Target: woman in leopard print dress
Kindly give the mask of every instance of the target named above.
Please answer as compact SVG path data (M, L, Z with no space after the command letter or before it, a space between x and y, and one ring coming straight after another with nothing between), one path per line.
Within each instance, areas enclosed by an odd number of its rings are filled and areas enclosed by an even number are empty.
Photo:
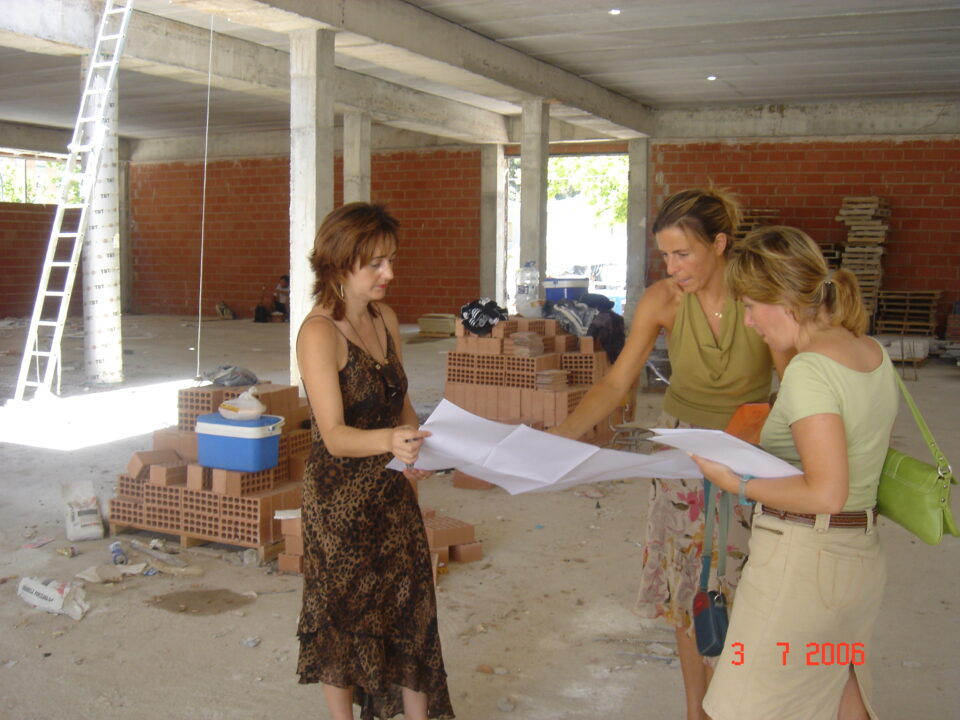
M327 216L318 233L311 260L316 277L316 304L302 323L297 341L298 363L311 408L313 443L304 483L302 515L304 539L304 593L298 632L300 643L298 670L301 683L321 683L333 720L352 720L354 703L360 706L362 720L389 719L402 712L406 719L453 718L439 640L430 555L419 506L410 482L428 475L411 467L428 432L418 430L417 418L407 394L407 380L401 364L399 326L395 313L381 302L393 274L398 223L380 206L351 202ZM409 466L403 474L384 467L394 456Z

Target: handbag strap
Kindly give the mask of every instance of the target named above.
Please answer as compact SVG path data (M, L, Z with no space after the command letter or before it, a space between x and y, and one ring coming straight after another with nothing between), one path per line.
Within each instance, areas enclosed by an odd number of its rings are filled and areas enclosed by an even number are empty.
M926 423L913 399L899 375L895 374L898 385L912 413L914 419L927 444L941 477L951 477L952 483L956 484L957 480L952 474L952 468L940 449L932 433Z
M718 578L724 576L726 563L726 540L729 523L729 495L722 492L717 500L717 495L719 491L708 479L704 478L704 499L705 525L702 555L702 568L700 578L700 590L708 590L710 569L712 562L713 538L713 512L712 506L714 499L718 503L720 518L718 536Z

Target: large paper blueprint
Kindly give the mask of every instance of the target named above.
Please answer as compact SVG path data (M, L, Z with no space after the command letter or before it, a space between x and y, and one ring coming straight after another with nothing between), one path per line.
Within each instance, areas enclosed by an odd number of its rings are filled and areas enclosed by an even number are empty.
M414 467L424 470L456 469L500 486L511 494L559 490L586 483L634 477L688 478L701 476L699 470L684 450L669 450L648 455L605 449L531 429L524 425L510 425L485 419L466 411L444 398L421 428L433 434L424 443ZM388 466L394 469L403 469L402 463L395 459Z
M633 477L690 478L700 477L700 470L687 453L691 452L728 465L738 474L759 477L784 477L798 474L798 470L788 463L720 430L693 430L654 428L657 435L653 440L679 449L645 455L606 449L532 429L524 425L508 425L474 415L446 400L442 400L421 428L432 433L424 442L415 466L421 470L442 470L453 468L500 486L511 494L560 490L582 484ZM394 457L388 467L402 471L403 464Z

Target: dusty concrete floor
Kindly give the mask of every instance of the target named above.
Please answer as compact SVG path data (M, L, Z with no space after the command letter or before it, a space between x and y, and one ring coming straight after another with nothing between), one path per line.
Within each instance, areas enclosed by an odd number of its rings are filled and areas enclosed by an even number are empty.
M66 580L90 566L108 561L108 539L74 543L82 553L70 559L55 552L67 545L58 500L60 482L91 479L105 500L132 452L149 447L148 433L65 452L10 442L16 433L45 438L73 436L78 426L59 427L53 416L32 427L24 411L7 406L0 414L0 530L0 717L22 720L54 718L192 718L327 717L319 688L297 685L295 625L299 607L300 578L240 564L238 553L222 545L183 554L203 577L137 576L115 585L85 585L91 609L80 622L32 609L15 594L19 576L42 576ZM501 491L458 490L442 475L422 483L422 504L476 524L487 554L483 563L453 565L438 589L441 633L455 711L462 720L557 720L682 718L680 672L671 666L672 634L660 626L643 626L630 611L636 589L648 485L643 479L593 485L605 496L591 499L577 491L512 497ZM960 540L950 538L938 548L926 547L895 526L882 522L890 577L874 642L867 650L875 674L875 704L883 718L956 718L960 695L955 682L960 621L957 572ZM131 316L124 321L128 386L195 376L196 322L188 318ZM201 371L226 363L242 365L275 382L287 381L288 326L235 321L203 323ZM948 457L960 463L960 370L931 359L909 385ZM415 341L410 326L404 351L415 405L425 415L440 398L444 354L453 340ZM24 335L23 327L0 327L0 399L12 396ZM65 340L65 396L91 395L82 385L82 338L74 333ZM908 413L900 412L894 443L919 457L925 449ZM652 417L661 396L642 395L642 412ZM44 536L54 540L38 549L22 546ZM492 665L499 674L477 673L477 665ZM250 638L260 638L256 648L243 644Z

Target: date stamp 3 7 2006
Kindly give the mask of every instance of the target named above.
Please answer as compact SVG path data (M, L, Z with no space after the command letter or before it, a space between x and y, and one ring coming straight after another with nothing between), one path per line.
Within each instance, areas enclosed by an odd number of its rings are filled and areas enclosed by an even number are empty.
M863 665L866 660L866 651L865 644L861 642L851 643L822 643L810 642L805 645L805 662L806 666ZM730 645L733 652L733 657L731 661L733 665L742 665L746 662L747 650L743 642L735 642ZM781 649L781 665L786 666L791 652L790 644L786 642L779 642L775 644Z

